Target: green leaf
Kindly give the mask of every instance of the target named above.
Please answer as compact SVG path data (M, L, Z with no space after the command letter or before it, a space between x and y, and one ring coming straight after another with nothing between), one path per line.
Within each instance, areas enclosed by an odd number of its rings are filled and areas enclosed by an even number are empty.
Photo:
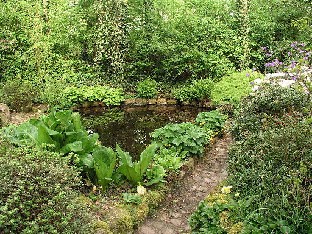
M135 165L136 171L140 174L141 178L145 172L151 161L155 155L155 152L158 147L159 146L155 143L154 143L150 145L141 153L140 157L140 161Z
M75 142L67 144L63 147L61 148L60 152L64 154L66 154L70 152L74 152L77 153L83 151L82 142L80 141L75 141Z
M94 166L97 178L97 182L101 185L104 190L107 186L111 180L113 172L115 168L116 162L116 153L110 148L105 147L101 147L93 153L94 162Z

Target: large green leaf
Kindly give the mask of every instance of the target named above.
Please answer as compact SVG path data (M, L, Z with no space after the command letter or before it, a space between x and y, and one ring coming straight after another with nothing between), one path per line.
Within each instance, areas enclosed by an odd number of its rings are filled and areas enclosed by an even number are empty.
M140 161L136 163L135 168L135 169L140 175L142 177L144 173L145 173L148 166L150 165L151 161L155 155L155 152L158 147L159 146L155 143L154 143L150 145L141 153L140 157Z
M66 154L70 152L78 153L83 151L82 142L80 141L74 141L76 142L69 143L65 145L65 146L61 148L60 152L64 154Z
M120 165L118 169L128 180L136 184L142 180L142 178L139 172L135 170L134 166L132 162L132 159L128 152L124 152L119 146L117 143L116 149L120 160Z
M116 162L116 153L110 148L105 147L101 147L93 153L94 163L94 168L96 173L97 179L98 184L102 186L103 189L106 189L107 186L111 180L113 172L115 168Z
M146 148L141 154L140 157L140 161L133 163L131 157L128 152L126 152L122 151L118 144L116 148L121 163L118 169L123 175L125 175L128 180L136 184L142 181L143 180L143 176L151 162L158 146L154 143Z

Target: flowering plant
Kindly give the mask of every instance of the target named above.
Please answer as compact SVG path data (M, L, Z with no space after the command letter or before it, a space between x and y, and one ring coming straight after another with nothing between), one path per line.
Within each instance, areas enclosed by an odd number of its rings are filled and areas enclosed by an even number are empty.
M271 61L265 64L266 72L271 72L275 73L266 76L270 79L275 79L284 78L281 80L279 80L282 86L288 86L294 83L298 83L303 89L306 93L311 94L312 88L311 81L312 71L311 67L312 61L312 52L308 49L307 49L305 43L293 42L288 50L280 55L280 58L276 57L273 59L273 52L266 47L261 47L266 56L272 59Z

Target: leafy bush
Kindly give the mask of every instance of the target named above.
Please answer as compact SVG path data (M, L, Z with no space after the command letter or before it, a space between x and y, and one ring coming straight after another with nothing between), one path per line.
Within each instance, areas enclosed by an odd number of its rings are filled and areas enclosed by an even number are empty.
M262 76L260 73L249 71L245 71L241 72L237 72L223 77L220 81L216 83L212 91L211 96L211 100L215 103L219 105L228 104L235 105L239 104L240 100L245 96L247 96L251 93L252 89L250 82Z
M242 100L242 102L235 114L235 120L232 129L233 136L237 139L240 139L250 133L260 131L262 127L267 127L272 123L279 123L283 121L288 121L286 116L282 114L288 113L288 115L293 115L298 116L299 119L304 113L304 109L308 108L310 104L308 97L306 94L293 88L284 88L277 85L265 85L262 89Z
M142 98L153 98L157 96L157 82L155 80L147 79L142 81L137 84L137 95Z
M0 202L0 208L1 212L0 219L0 233L86 233L91 232L88 227L91 220L88 210L80 201L76 189L80 184L80 179L77 172L73 167L69 166L68 158L62 158L56 153L27 148L14 148L5 144L1 139L0 146Z
M155 130L151 135L153 141L163 146L168 148L173 147L177 149L180 152L186 151L188 156L192 155L196 155L200 156L204 150L204 145L208 143L209 137L205 131L199 127L191 123L182 123L180 124L168 124L161 128Z
M124 95L122 90L120 89L111 88L106 86L83 86L79 87L69 87L65 88L63 95L63 105L67 106L67 107L78 104L81 104L85 102L93 102L97 101L102 102L106 105L108 106L115 105L120 105L123 100L124 102Z
M213 110L215 111L206 112L202 112L198 114L195 121L198 124L202 127L207 131L221 132L222 128L223 129L227 116L224 115L217 110Z
M232 185L239 194L243 203L250 204L241 210L240 217L246 225L246 233L311 233L312 229L311 225L312 221L310 201L312 170L311 164L312 156L311 152L312 138L312 125L305 121L273 128L263 132L250 135L242 141L237 142L232 148L229 155L229 178L228 183Z
M15 79L13 80L9 80L5 82L0 93L1 93L1 97L0 98L1 102L2 102L8 105L12 110L28 112L31 111L33 103L37 98L38 97L38 93L36 89L29 82L20 80L21 79Z
M215 2L211 0L203 1L195 1L191 0L181 1L176 1L162 0L160 1L150 1L145 8L144 22L136 20L138 16L138 13L142 12L142 4L138 2L129 5L132 12L131 30L129 32L129 41L130 39L128 73L130 78L134 80L147 76L158 81L167 81L171 82L182 81L208 77L221 77L237 64L242 51L239 33L235 30L236 18L231 15L236 6L232 2L224 1Z
M177 100L182 101L186 101L201 100L210 98L212 89L214 84L212 80L208 79L204 79L200 80L193 80L191 84L189 85L185 85L179 88L177 88L173 91L173 95Z

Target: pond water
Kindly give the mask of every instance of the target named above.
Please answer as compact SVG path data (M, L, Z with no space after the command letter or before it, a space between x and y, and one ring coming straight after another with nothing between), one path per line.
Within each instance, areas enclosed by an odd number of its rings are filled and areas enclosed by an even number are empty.
M106 110L93 108L81 111L84 124L88 129L99 134L99 138L102 144L114 148L118 144L123 150L128 152L134 156L138 156L146 147L151 142L150 133L156 129L164 126L169 123L173 123L190 122L194 121L198 113L204 111L209 111L206 109L188 106L150 106L146 107L116 108Z

